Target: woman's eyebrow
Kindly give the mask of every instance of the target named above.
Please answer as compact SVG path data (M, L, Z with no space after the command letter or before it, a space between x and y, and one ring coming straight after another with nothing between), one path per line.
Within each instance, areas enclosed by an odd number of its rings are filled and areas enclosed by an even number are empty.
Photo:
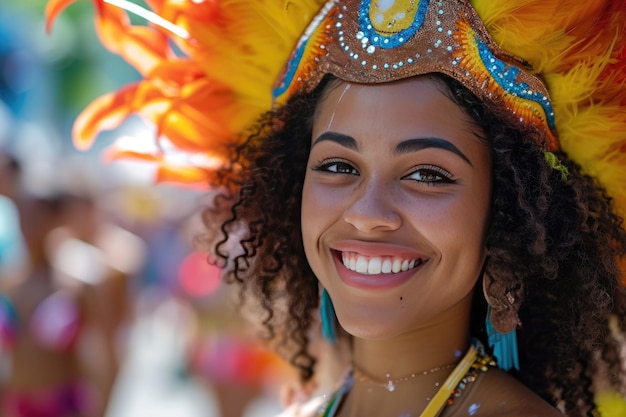
M316 138L312 145L312 147L321 142L326 141L331 141L336 143L342 146L353 150L358 151L358 145L355 139L351 136L335 132L329 132L325 132Z
M472 165L469 159L452 143L445 139L433 137L429 137L427 138L416 138L403 141L396 146L394 153L397 155L419 151L428 148L436 148L449 151L457 155L471 166Z
M417 138L405 140L397 145L394 152L397 155L415 152L428 148L436 148L446 150L455 154L461 158L471 166L470 160L453 144L445 139L433 137L427 138ZM321 142L328 141L334 142L342 146L353 150L358 151L358 145L355 139L351 136L336 132L325 132L316 138L312 145L313 146Z

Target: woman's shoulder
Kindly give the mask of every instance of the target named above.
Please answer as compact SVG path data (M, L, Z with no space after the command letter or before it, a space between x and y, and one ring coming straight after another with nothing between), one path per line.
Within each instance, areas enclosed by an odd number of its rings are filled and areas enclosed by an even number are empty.
M563 417L562 413L544 400L538 395L509 374L498 369L492 369L476 381L470 396L466 397L466 401L461 401L450 416L461 415L467 415L467 407L480 407L480 416L490 417Z

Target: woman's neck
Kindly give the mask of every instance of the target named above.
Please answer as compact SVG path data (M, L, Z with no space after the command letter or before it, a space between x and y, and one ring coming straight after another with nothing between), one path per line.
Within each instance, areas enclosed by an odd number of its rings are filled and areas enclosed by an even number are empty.
M419 373L450 364L458 362L467 349L470 341L469 326L469 318L471 306L471 297L468 298L444 313L430 323L389 339L381 340L368 340L355 338L353 342L353 365L360 371L376 379L394 379L409 376L413 373Z
M377 340L353 339L353 379L352 388L339 410L338 417L401 416L418 416L432 399L455 366L465 354L470 343L469 319L471 307L471 295L460 303L438 316L436 320L407 332L385 340Z

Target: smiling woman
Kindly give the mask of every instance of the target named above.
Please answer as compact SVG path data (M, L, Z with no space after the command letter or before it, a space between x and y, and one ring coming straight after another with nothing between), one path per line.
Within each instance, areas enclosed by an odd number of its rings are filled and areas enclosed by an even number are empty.
M485 239L490 202L491 152L485 141L480 139L482 133L457 104L444 94L445 84L423 76L379 85L341 84L329 91L319 103L313 124L311 149L302 193L302 237L307 260L315 275L329 293L343 329L355 336L355 350L360 339L388 339L389 346L382 348L390 355L397 336L413 334L419 339L419 329L436 327L434 320L451 308L455 309L453 316L465 321L469 315L472 290L481 271L486 256ZM456 333L462 340L438 363L424 367L417 343L412 365L397 361L393 367L368 372L374 375L384 375L386 371L396 375L455 361L455 352L463 351L469 335ZM449 338L453 336L441 322L437 333ZM373 362L368 360L365 369L373 367Z
M567 180L547 162L543 151L536 144L542 133L502 119L456 80L434 73L371 86L327 77L311 94L297 96L287 105L266 116L267 123L240 152L241 160L254 161L224 231L242 220L252 225L231 273L265 303L269 328L278 333L278 346L292 340L290 358L306 378L313 376L314 358L303 348L314 342L309 339L320 292L329 295L340 326L339 343L349 341L351 355L348 375L330 402L318 401L321 415L432 415L447 403L444 415L465 415L471 409L484 415L560 415L549 403L574 416L583 415L594 406L594 391L579 381L596 378L597 384L619 374L620 363L605 356L615 345L607 329L610 316L623 317L624 301L616 261L626 242L620 219L611 213L609 201L564 153L557 154L567 173ZM498 339L520 334L518 367L507 373L493 367L494 359L485 353L489 337L484 319L487 310ZM450 372L451 366L461 366L474 343L478 353L474 370ZM610 374L591 371L608 365ZM281 119L280 128L267 129ZM282 302L269 302L280 294Z
M206 244L228 279L242 285L243 299L254 303L274 345L300 372L302 382L319 381L338 370L317 366L316 351L349 352L344 374L335 388L318 387L325 395L291 405L285 415L310 416L588 416L595 415L602 393L626 394L623 339L626 328L626 294L620 262L626 254L624 167L626 142L625 0L586 2L559 0L475 1L457 0L360 0L229 2L151 2L159 14L186 29L188 38L176 40L192 61L176 72L176 91L166 87L168 59L155 59L143 87L156 95L121 92L115 97L163 125L163 136L191 155L219 156L220 165L196 167L219 193L205 213ZM87 112L87 120L98 129L107 125L97 114L120 116L101 102ZM100 1L102 21L121 21ZM192 100L183 79L202 93ZM162 154L150 157L167 168ZM264 109L256 124L249 121Z

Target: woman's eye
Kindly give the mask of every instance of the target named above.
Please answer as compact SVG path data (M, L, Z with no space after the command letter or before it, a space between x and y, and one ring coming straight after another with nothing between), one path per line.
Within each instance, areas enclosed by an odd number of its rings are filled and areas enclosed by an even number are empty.
M321 163L313 169L320 171L324 171L336 174L342 174L359 175L358 171L353 167L349 164L345 162L335 161L331 161L333 162L329 162Z
M454 183L455 181L450 173L443 169L435 166L417 167L412 173L404 177L404 178L431 185Z

